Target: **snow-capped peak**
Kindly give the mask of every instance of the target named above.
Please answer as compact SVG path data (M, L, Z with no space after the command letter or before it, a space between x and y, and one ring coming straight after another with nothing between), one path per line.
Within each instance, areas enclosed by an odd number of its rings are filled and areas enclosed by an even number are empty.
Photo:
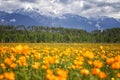
M116 19L116 21L120 22L120 19Z
M27 8L23 8L14 10L14 13L23 13L34 12L38 12L40 11L36 8L30 7L25 7Z
M33 11L34 9L34 8L30 6L25 8L24 9L24 10L30 12L28 11Z

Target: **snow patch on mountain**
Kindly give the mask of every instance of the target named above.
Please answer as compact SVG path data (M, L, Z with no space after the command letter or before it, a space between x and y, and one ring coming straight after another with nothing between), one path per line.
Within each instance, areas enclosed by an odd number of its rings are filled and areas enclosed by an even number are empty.
M11 19L8 21L12 22L16 22L16 19Z
M98 29L99 31L101 27L98 21L96 25L95 25Z
M5 21L5 19L1 19L0 21L3 22Z
M120 19L116 19L116 21L120 22Z
M88 24L92 25L92 22L88 21Z

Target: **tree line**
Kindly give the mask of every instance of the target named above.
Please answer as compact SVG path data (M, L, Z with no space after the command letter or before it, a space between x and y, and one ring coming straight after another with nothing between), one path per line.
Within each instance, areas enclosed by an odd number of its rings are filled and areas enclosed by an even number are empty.
M119 43L120 41L120 28L115 28L103 30L102 32L99 30L95 30L91 32L87 32L86 30L76 29L69 28L57 27L52 27L36 26L30 26L26 27L22 25L17 26L13 26L7 25L8 26L2 25L0 25L0 42L31 42L35 43L44 42L58 42L62 43L63 42L75 42L84 43L82 42L87 43L87 42L94 43Z

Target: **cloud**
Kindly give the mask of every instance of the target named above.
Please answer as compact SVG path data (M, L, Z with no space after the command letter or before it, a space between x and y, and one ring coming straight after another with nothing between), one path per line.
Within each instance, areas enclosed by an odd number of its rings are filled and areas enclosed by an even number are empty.
M0 0L0 10L5 11L12 12L14 10L21 8L26 8L24 9L30 8L32 9L33 8L39 9L38 13L39 12L43 14L43 15L56 16L62 16L64 14L71 13L69 14L74 14L87 17L105 16L106 16L118 18L120 18L120 1L118 0Z
M20 0L18 1L25 2L31 2L29 3L37 2L37 0Z
M67 4L69 0L59 0L59 2L64 3L62 4Z

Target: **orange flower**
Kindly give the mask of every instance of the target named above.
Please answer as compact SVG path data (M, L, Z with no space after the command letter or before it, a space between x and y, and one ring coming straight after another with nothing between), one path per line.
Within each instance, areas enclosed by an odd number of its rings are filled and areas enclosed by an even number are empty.
M46 74L51 74L52 76L53 72L53 71L49 69L45 71L48 73Z
M47 71L46 69L46 76L47 80L55 80L55 75L54 75L52 70L48 69Z
M40 64L39 62L35 62L32 66L32 68L37 69L39 68Z
M120 69L120 62L116 62L114 63L113 63L111 67L113 68L111 69Z
M55 63L55 58L53 57L48 57L48 60L50 64L51 64Z
M7 65L11 65L13 63L11 59L7 58L5 58L4 63L9 64Z
M54 80L67 80L63 78L58 76L55 76Z
M27 68L28 65L27 60L25 56L22 56L18 59L20 60L15 61L21 66L26 66Z
M10 59L13 61L17 60L16 59L13 55L9 57L11 58Z
M0 80L2 80L4 77L1 73L0 76Z
M114 62L114 58L107 58L106 61L108 65L112 64Z
M83 69L79 72L84 75L88 75L89 74L89 70L85 69Z
M98 75L100 71L100 69L98 68L94 68L91 70L93 75Z
M107 74L104 72L99 72L98 76L100 76L98 77L103 79L107 77Z
M118 56L115 56L114 60L117 62L118 61L120 61L120 55L116 55Z
M43 61L44 64L51 64L55 63L55 57L52 57L48 56L50 57L45 57Z
M4 78L10 80L15 80L15 74L12 72L5 72L4 74Z
M56 76L52 74L51 76L51 74L47 74L46 76L47 80L55 80L55 78Z
M48 69L49 65L42 65L42 69L46 69L44 70Z
M12 63L10 66L10 67L15 69L17 65L18 64Z
M83 64L83 61L75 60L74 59L74 63L75 65L79 65L79 66Z
M6 67L4 63L1 63L0 66L3 68L1 69L6 69Z
M39 53L36 53L34 56L36 60L40 60L41 57Z
M103 64L100 60L95 60L93 63L94 67L99 68L100 68L104 65Z
M94 58L94 53L90 51L86 51L83 55L85 57L90 59Z
M88 60L88 64L91 65L94 63L90 60Z
M68 72L64 70L58 69L57 68L57 72L58 76L65 78L67 78L67 74Z
M120 78L120 73L117 73L117 77Z

